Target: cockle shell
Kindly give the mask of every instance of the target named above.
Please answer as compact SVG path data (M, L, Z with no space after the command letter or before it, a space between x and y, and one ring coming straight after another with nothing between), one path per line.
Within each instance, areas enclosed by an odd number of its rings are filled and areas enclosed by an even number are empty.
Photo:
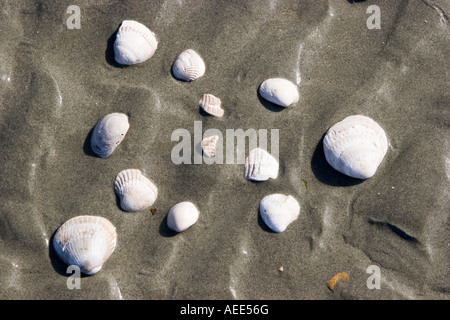
M68 265L75 265L79 267L81 272L90 275L97 273L113 252L116 246L117 237L116 233L116 229L112 223L103 217L84 215L82 216L77 216L68 220L58 228L53 239L53 246L58 256Z
M201 145L203 152L204 155L208 157L213 157L215 156L216 148L217 141L219 140L219 136L217 135L212 135L214 136L207 137L202 140Z
M124 210L130 212L141 211L151 206L156 201L158 193L157 187L137 169L125 169L118 174L115 180L114 187L116 193L120 199L120 207Z
M266 225L276 232L282 232L294 221L298 218L300 211L300 206L296 199L290 195L286 195L277 193L266 196L261 200L260 205L260 213L262 218Z
M249 180L260 181L264 181L270 179L268 178L276 179L278 175L279 165L278 161L270 154L266 151L260 148L256 148L251 150L246 160L245 167L245 177Z
M172 230L177 232L181 232L187 229L197 222L199 215L199 211L193 203L188 201L185 201L175 204L169 211L167 218L167 226Z
M271 78L266 80L260 85L259 90L259 94L266 100L283 107L287 107L299 101L299 95L297 86L289 80L282 78Z
M111 155L116 148L123 140L130 126L129 124L127 115L120 113L110 113L105 116L100 120L98 121L93 130L91 138L91 148L99 157L105 158Z
M326 159L329 164L336 170L348 176L360 179L366 179L372 177L375 173L379 165L382 161L388 149L388 141L384 130L373 119L360 115L354 115L348 117L332 126L327 132L323 140L323 146Z
M199 102L199 106L207 113L217 117L221 117L224 115L224 111L221 107L221 100L217 97L211 94L204 94L202 98Z
M116 62L123 65L131 65L144 62L153 56L157 48L158 43L154 33L144 25L136 21L130 20L124 20L121 25L117 33L114 45L114 53Z
M189 81L195 80L204 75L206 68L205 64L203 60L198 53L197 53L192 49L187 49L180 54L175 61L172 67L173 74L178 80Z

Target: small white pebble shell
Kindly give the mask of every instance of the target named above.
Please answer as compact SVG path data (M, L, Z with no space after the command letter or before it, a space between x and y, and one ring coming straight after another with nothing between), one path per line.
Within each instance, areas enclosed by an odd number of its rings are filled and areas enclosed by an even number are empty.
M216 148L217 141L219 140L219 136L217 135L212 135L214 136L207 137L202 140L201 145L203 152L204 155L208 157L213 157L215 156Z
M188 201L185 201L175 204L169 211L167 218L167 226L172 230L177 232L181 232L187 229L197 222L199 215L199 211L193 203Z
M199 102L199 106L207 113L217 117L221 117L224 115L224 111L221 107L221 100L217 97L211 94L204 94L202 98Z
M104 158L109 157L121 142L124 138L130 126L129 124L127 115L120 113L110 113L97 122L93 130L91 138L91 149L100 157Z
M199 78L204 75L206 68L205 64L203 60L198 53L197 53L192 49L187 49L180 54L176 59L172 67L172 72L175 78L179 80L188 81L192 81Z
M299 95L297 86L289 80L282 78L271 78L266 80L260 85L259 90L260 95L266 100L283 107L287 107L299 101Z
M266 224L269 227L275 232L282 232L294 221L298 218L300 211L300 206L296 199L290 195L278 194L271 194L263 198L260 203L260 213L263 220Z
M279 165L278 161L270 154L266 151L260 148L256 148L251 150L246 160L245 167L245 177L249 180L260 181L264 181L270 179L268 178L276 179L278 175Z

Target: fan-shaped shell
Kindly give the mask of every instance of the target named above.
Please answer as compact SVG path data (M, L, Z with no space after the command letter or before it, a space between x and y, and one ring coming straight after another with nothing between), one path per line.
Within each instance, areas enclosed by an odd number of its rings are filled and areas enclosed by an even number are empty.
M212 135L214 136L207 137L202 140L201 144L203 152L204 155L208 157L213 157L215 156L216 148L217 141L219 140L219 136L217 135Z
M123 65L131 65L144 62L152 57L156 50L158 43L154 33L144 25L136 21L130 20L124 20L121 25L117 33L115 42L114 43L114 53L116 62Z
M300 206L296 199L290 195L279 194L277 193L266 196L261 200L260 205L260 213L263 220L273 231L278 232L282 232L294 221L298 218L300 211Z
M199 54L192 49L187 49L180 54L175 61L172 67L172 72L175 78L179 79L177 80L190 81L194 80L204 75L206 68L205 64L203 60Z
M172 230L177 232L181 232L187 229L197 222L199 215L199 211L193 203L188 201L185 201L175 204L169 211L167 218L167 226Z
M127 115L120 113L110 113L97 122L93 130L91 138L91 149L99 156L103 158L110 156L117 147L123 140L130 126L129 124Z
M388 141L385 133L381 126L369 117L358 115L354 115L348 117L329 128L323 140L323 146L326 159L331 166L336 170L348 176L360 179L366 179L372 177L375 173L379 165L382 161L388 149Z
M221 100L217 97L211 94L204 94L202 98L199 102L199 106L207 113L217 117L221 117L224 115L224 111L221 107Z
M81 272L90 275L97 273L113 252L116 246L117 237L116 233L116 229L112 223L103 217L84 215L72 218L68 220L58 228L53 239L53 246L58 256L68 265L75 265L79 267Z
M157 187L137 169L127 169L120 172L117 176L115 180L114 186L116 194L120 197L120 205L123 210L131 212L140 211L150 207L156 200L158 193Z
M268 178L276 179L278 175L279 165L278 161L270 154L266 151L260 148L256 148L251 150L246 160L245 167L245 177L249 180L260 181L264 181L270 179Z
M260 85L259 90L260 95L266 100L283 107L287 107L299 101L299 95L297 86L289 80L282 78L271 78L266 80Z

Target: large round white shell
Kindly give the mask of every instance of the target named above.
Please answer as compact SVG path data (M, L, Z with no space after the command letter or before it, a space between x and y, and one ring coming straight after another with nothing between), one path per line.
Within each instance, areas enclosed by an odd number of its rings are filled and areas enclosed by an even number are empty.
M157 48L158 43L154 33L144 25L136 21L130 20L124 20L121 25L117 33L115 42L114 43L114 53L116 62L123 65L131 65L144 62L153 56Z
M245 177L249 180L260 181L264 181L270 179L268 178L276 179L278 175L279 165L278 161L270 154L266 151L260 148L256 148L251 150L246 160L245 167Z
M172 68L172 72L175 78L179 80L187 81L191 81L199 78L204 75L206 68L205 64L203 60L199 54L192 49L187 49L180 54L177 58L173 64Z
M188 201L186 201L175 204L169 211L167 218L167 226L172 230L177 232L181 232L187 229L197 222L199 215L199 211L197 207L193 203Z
M271 78L266 80L260 85L259 90L260 95L266 100L283 107L287 107L299 101L299 95L297 86L289 80L282 78Z
M300 206L296 199L290 195L278 194L279 193L266 196L261 200L260 205L260 213L263 220L266 224L269 227L275 232L282 232L294 221L298 218L300 211Z
M348 117L329 128L323 140L323 146L326 159L329 164L336 170L348 176L360 179L366 179L372 177L386 154L388 147L388 141L385 133L381 126L369 117L358 115L354 115Z
M158 193L157 187L137 169L125 169L117 175L114 185L115 191L119 197L120 201L120 207L124 210L130 212L141 211L151 206L156 200Z
M116 229L112 223L103 217L86 215L74 217L68 220L58 228L53 239L53 246L58 256L68 265L75 265L79 267L81 272L90 275L97 273L113 252L115 248L117 239Z
M130 126L129 124L127 115L120 113L110 113L97 122L93 130L91 138L91 149L99 156L103 158L110 156L117 147L123 140Z

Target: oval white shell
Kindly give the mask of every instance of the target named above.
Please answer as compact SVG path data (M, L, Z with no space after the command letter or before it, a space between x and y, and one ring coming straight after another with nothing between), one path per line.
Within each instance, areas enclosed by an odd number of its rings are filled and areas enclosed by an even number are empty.
M262 218L266 225L276 232L283 232L288 226L290 224L298 218L300 211L300 206L296 199L290 195L278 194L271 194L263 198L260 203L260 213Z
M330 127L325 136L323 142L324 151L327 162L336 170L348 176L360 179L366 179L372 177L375 173L379 165L382 161L388 149L388 141L384 130L373 119L360 115L350 116Z
M181 232L187 229L197 222L199 215L199 211L195 205L191 202L185 201L175 204L169 211L167 218L167 226L172 230L177 232Z
M207 113L217 117L221 117L224 115L224 111L221 107L221 100L217 97L211 94L204 94L202 98L199 102L199 106Z
M114 43L114 50L116 62L123 65L131 65L144 62L152 57L156 50L158 43L154 33L144 25L136 21L130 20L124 20L121 25L117 33L115 42Z
M97 273L113 252L115 248L117 239L116 228L107 219L97 216L87 216L78 216L70 219L60 226L54 236L53 241L53 246L58 256L68 265L75 265L79 267L81 272L90 275Z
M191 49L187 49L180 54L175 61L172 67L173 74L178 80L189 81L195 80L204 75L206 68L205 64L203 60L198 53Z
M207 137L202 140L201 145L203 152L204 155L208 157L213 157L215 156L216 148L217 141L219 140L219 136L217 135L212 135L214 136Z
M264 181L270 179L268 178L276 179L278 175L279 165L278 161L270 154L266 151L260 148L256 148L251 150L246 160L245 167L245 177L249 180L260 181Z
M110 113L97 122L93 130L91 138L91 148L99 157L105 158L111 155L116 148L123 140L130 126L129 124L127 115L120 113Z
M115 179L114 187L116 192L120 199L120 207L124 210L130 212L141 211L151 206L156 200L158 193L157 187L137 169L127 169L120 172Z
M259 90L260 95L266 100L283 107L287 107L299 101L299 95L297 86L289 80L281 78L271 78L266 80L260 85Z

